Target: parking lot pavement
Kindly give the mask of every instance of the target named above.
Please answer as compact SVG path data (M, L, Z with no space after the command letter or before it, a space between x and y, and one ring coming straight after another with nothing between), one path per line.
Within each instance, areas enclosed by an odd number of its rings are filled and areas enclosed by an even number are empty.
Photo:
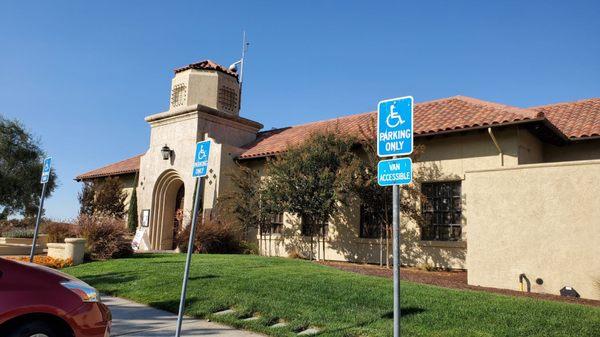
M113 316L111 336L160 337L171 337L175 336L177 315L165 311L152 308L148 306L123 299L114 297L104 296L102 298L103 302L109 306ZM181 335L186 337L207 336L250 337L264 337L258 334L239 330L199 319L185 318Z

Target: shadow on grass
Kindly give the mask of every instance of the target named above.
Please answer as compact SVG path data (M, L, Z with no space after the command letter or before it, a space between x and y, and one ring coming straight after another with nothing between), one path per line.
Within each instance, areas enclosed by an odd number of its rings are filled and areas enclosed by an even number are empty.
M132 281L138 278L131 273L126 273L114 272L112 273L99 274L91 275L87 275L81 276L78 278L95 286L104 285L108 285L119 284Z
M351 332L347 330L364 327L373 323L381 319L393 319L393 311L389 311L381 315L380 318L376 318L356 323L357 324L350 325L336 329L330 330L325 330L315 335L320 335L326 333L328 334L334 332L347 332L348 336L352 336ZM401 317L405 317L421 313L426 311L425 309L414 307L401 308Z
M157 301L148 303L149 306L174 313L177 313L179 308L179 300L168 300L164 301ZM186 298L185 307L188 308L193 305L200 300L198 297L188 297L190 298Z
M220 276L213 274L206 274L208 275L203 275L191 277L189 277L189 280L196 280L207 279L211 279L220 278Z
M425 309L414 307L409 307L405 308L401 308L401 317L405 317L421 313L425 311ZM386 319L393 319L393 311L391 311L384 313L381 317L381 318Z

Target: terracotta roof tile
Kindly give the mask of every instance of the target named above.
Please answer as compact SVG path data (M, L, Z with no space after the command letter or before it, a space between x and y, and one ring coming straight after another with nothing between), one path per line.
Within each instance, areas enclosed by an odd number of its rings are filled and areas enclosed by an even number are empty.
M140 165L140 157L143 155L137 155L137 156L121 161L114 163L108 165L79 175L75 178L77 181L95 178L132 173L138 172Z
M491 125L497 125L522 121L543 119L543 115L539 112L527 109L523 109L462 96L453 97L415 104L414 116L415 120L414 135L425 135L448 131L460 130ZM360 135L360 127L368 127L370 120L376 118L376 112L369 112L360 114L346 116L338 118L268 131L259 134L258 139L244 147L246 151L239 156L240 159L254 158L268 156L282 152L290 145L295 145L305 140L314 132L327 130L356 135Z
M561 103L530 108L544 114L549 121L559 129L568 137L572 139L576 139L600 136L600 98L592 98L573 102Z
M238 76L237 72L229 70L229 69L210 60L205 60L199 62L193 63L183 67L175 69L174 72L177 73L190 69L213 70L219 71L236 77Z

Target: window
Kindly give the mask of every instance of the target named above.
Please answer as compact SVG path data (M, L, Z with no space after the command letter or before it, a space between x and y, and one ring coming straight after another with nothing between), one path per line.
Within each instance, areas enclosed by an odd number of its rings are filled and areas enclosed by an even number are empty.
M270 227L269 225L267 225L262 227L261 230L263 235L269 235L270 233L277 234L281 234L283 231L283 214L285 213L281 213L274 215L271 219Z
M382 229L383 231L383 237L385 237L385 224L379 222L377 214L367 210L362 206L360 208L360 219L359 238L380 238ZM392 208L388 206L388 218L391 223L392 220Z
M313 224L308 218L304 217L302 217L301 222L301 232L303 236L313 236L320 235L322 232L322 225L318 224ZM325 224L325 234L327 237L328 233L328 224Z
M222 108L222 109L234 112L237 110L238 102L238 96L235 90L225 86L219 87L218 101Z
M185 102L187 94L187 89L185 84L178 84L174 86L173 86L171 98L171 106L174 107L182 106Z
M274 215L271 221L271 223L272 233L281 234L283 230L284 217L284 213L280 213L275 215Z
M461 182L448 182L422 183L422 193L427 198L422 208L422 214L424 222L421 228L421 240L455 241L461 239Z

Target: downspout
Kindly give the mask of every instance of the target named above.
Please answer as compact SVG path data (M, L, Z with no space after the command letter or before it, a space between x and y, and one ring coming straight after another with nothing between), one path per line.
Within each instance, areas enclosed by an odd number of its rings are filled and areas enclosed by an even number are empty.
M488 132L490 136L500 155L501 165L502 166L504 166L504 154L493 132L491 127L488 127Z

